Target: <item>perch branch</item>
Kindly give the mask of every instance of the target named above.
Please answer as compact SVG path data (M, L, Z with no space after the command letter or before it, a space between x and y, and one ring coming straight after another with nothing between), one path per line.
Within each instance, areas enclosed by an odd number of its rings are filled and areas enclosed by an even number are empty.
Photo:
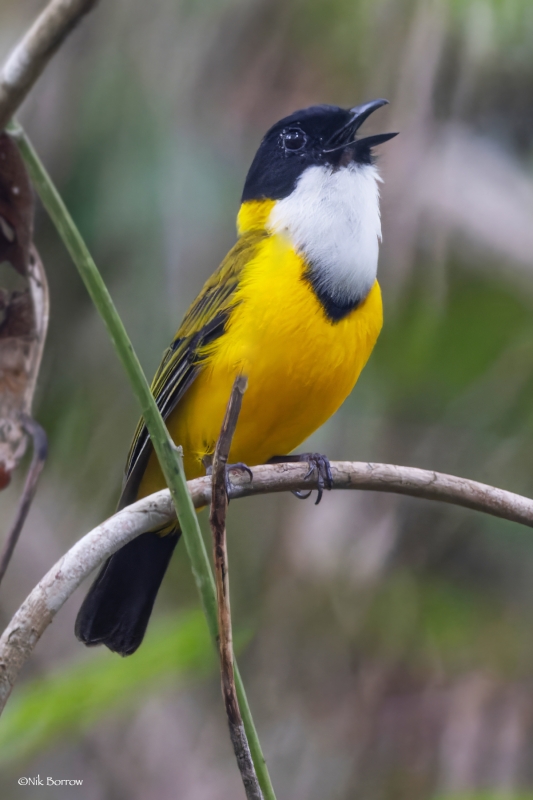
M90 11L98 0L51 0L7 58L0 73L0 131L4 129L7 123L23 101L51 58L82 17Z
M218 638L221 674L221 683L231 740L240 773L248 800L263 800L263 796L258 782L239 706L235 683L227 549L226 520L228 500L226 488L226 478L228 458L242 403L243 395L247 385L247 379L240 374L235 380L214 454L212 468L212 494L210 512L210 523L213 536L213 543L218 619Z
M78 541L52 568L32 591L14 616L0 639L0 713L3 708L22 668L43 632L67 599L90 573L120 547L147 530L161 528L176 518L169 490L163 490L136 502L114 515ZM362 462L332 462L333 489L358 489L403 494L462 506L533 527L533 501L523 496L463 478L415 468ZM233 498L316 487L316 478L305 479L309 466L305 463L254 466L252 482L247 475L233 473L229 498ZM204 477L189 482L188 486L193 504L197 509L211 503L211 477ZM244 700L239 695L239 702L242 710Z

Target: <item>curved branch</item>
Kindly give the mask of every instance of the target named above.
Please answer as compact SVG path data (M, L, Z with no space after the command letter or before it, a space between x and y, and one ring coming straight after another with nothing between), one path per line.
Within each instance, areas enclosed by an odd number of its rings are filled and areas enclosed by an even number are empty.
M38 640L59 609L86 577L108 557L129 541L147 530L163 527L175 518L174 507L168 490L164 490L136 502L111 517L81 539L58 561L33 590L16 613L0 639L0 713L3 709L23 665L30 656ZM507 491L458 477L421 469L384 464L353 462L331 462L334 489L357 489L404 494L463 506L533 527L533 500ZM316 478L305 479L309 468L306 463L262 465L253 468L253 481L246 475L236 472L231 474L232 484L230 498L316 487ZM194 505L197 509L209 505L211 498L211 477L190 481L188 485Z
M9 120L21 104L55 52L84 15L89 12L98 0L52 0L46 7L8 57L0 73L0 131L4 129Z

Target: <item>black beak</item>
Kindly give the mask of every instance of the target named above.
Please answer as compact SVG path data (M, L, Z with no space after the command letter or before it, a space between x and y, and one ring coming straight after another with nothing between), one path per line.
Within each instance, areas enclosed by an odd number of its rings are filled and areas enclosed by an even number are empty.
M383 143L395 137L398 132L374 135L360 140L354 140L355 134L367 118L375 111L390 102L385 99L380 98L368 102L350 109L350 119L344 126L335 133L327 143L326 148L324 152L328 153L340 149L349 145L356 145L357 148L369 152L372 147Z

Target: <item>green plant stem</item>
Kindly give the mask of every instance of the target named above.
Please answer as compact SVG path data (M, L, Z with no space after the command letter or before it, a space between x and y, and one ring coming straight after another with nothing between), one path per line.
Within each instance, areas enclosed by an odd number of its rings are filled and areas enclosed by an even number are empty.
M181 448L175 446L169 434L130 340L101 275L65 205L22 127L13 121L7 130L17 142L35 188L78 270L91 298L105 325L139 402L144 420L172 497L211 636L215 642L218 635L216 593L213 575L193 504L188 490L183 467ZM238 668L235 663L235 681L245 729L259 782L266 800L276 800Z

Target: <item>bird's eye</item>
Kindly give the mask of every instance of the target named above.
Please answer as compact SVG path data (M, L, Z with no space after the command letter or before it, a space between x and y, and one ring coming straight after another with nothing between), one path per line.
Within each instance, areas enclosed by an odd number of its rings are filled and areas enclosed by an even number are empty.
M282 133L282 140L285 150L292 152L296 152L304 148L307 142L307 136L301 129L290 129Z

